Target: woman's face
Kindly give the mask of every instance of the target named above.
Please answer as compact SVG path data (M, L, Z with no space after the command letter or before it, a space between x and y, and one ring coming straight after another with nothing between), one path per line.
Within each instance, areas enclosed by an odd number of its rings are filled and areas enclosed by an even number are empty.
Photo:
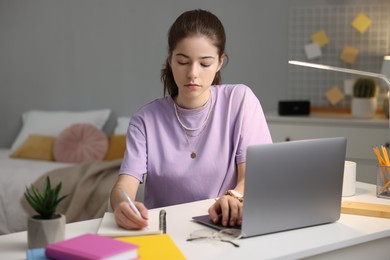
M178 43L175 48L170 54L169 62L171 66L174 78L179 90L179 93L176 101L181 106L188 108L198 107L204 104L209 98L209 88L213 81L216 73L219 71L223 63L223 57L219 57L218 52L218 48L214 45L210 39L204 36L195 35L190 37L185 38Z

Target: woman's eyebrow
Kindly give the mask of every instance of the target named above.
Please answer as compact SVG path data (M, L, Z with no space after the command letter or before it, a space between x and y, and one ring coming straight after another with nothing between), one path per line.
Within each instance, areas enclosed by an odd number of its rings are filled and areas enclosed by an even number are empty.
M182 53L178 53L176 54L175 55L175 56L179 56L190 59L190 57ZM203 60L206 59L215 59L215 57L211 56L204 56L202 57L199 58Z

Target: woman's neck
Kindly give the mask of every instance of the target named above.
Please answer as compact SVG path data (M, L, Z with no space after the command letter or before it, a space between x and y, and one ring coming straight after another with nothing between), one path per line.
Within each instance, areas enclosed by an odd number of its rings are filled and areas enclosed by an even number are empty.
M188 98L184 96L181 96L180 93L175 97L174 98L175 103L179 106L186 109L193 109L198 108L203 106L207 103L210 98L211 94L211 90L209 89L210 90L206 91L201 95L195 98Z

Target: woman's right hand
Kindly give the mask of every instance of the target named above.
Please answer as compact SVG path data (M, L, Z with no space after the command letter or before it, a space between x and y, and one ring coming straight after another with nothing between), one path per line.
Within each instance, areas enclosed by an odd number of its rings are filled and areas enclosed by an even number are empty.
M140 202L134 202L135 205L141 214L142 218L138 217L136 213L132 210L130 206L126 201L121 201L116 207L114 211L114 215L117 225L126 229L133 230L137 230L142 229L148 226L148 211L144 204Z

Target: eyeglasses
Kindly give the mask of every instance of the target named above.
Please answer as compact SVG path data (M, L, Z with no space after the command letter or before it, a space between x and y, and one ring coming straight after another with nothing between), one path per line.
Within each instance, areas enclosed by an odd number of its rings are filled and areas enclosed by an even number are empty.
M197 230L191 233L187 241L209 240L215 240L217 241L229 243L236 247L240 247L240 245L232 241L240 239L242 237L241 232L241 230L237 229L225 229L218 231L206 229L201 229L203 230Z

